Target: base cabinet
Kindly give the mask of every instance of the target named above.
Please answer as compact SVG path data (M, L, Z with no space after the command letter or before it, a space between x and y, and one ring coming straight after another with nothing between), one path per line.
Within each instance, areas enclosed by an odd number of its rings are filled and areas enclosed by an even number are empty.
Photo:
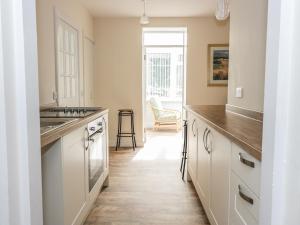
M189 111L187 114L189 128L188 129L188 172L195 187L209 220L212 225L258 225L259 203L259 197L257 196L260 176L260 162L254 159L224 136L212 128L200 117ZM255 168L250 168L246 165L241 163L240 156L255 164ZM245 201L244 196L249 196L254 202L252 205Z
M189 123L188 130L188 150L189 148L188 155L188 160L187 165L189 173L189 174L193 180L195 180L197 175L197 143L198 139L197 122L195 117L191 114L189 115L188 116Z
M89 150L86 146L87 136L86 130L88 129L87 125L73 131L51 144L45 147L42 157L42 174L43 196L43 207L44 225L82 225L100 191L102 186L108 184L108 145L107 147L108 139L107 133L104 134L103 141L103 147L106 152L104 162L104 171L90 192L89 187ZM105 123L105 130L108 130L107 115L103 115Z
M85 141L84 139L85 127L82 127L69 134L62 139L62 148L63 176L64 210L64 224L76 224L76 220L80 221L79 217L83 210L87 202L86 189L86 184L87 178L85 172L85 152L84 145Z
M211 186L210 191L210 201L209 208L212 216L216 225L228 225L229 203L229 184L230 170L231 142L226 138L222 135L212 129L210 129L211 132L209 133L208 138L209 145L211 146L210 150L211 154L211 169L210 182Z
M198 132L198 141L197 152L198 150L197 159L197 175L196 184L199 194L201 200L203 205L208 206L209 202L210 190L210 171L211 157L209 152L206 148L204 140L205 140L205 136L207 131L207 126L203 122L198 120L198 128L197 126Z

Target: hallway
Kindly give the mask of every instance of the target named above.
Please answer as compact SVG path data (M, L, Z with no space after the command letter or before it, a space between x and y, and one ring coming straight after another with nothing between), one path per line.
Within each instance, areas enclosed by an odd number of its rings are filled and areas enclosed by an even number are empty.
M116 151L110 150L110 184L108 188L104 189L96 201L93 209L87 219L84 225L208 225L209 223L192 184L182 182L179 170L182 145L181 133L161 132L154 132L150 131L147 135L147 142L144 148L138 149L134 152L130 149Z

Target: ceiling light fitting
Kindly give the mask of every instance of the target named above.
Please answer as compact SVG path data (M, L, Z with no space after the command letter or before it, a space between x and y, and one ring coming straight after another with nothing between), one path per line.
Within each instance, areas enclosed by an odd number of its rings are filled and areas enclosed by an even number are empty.
M150 20L149 22L149 18L146 14L146 0L142 0L144 3L144 12L140 19L140 24L143 25L149 24Z
M217 20L226 20L228 18L229 14L229 0L217 0L217 6L215 15Z

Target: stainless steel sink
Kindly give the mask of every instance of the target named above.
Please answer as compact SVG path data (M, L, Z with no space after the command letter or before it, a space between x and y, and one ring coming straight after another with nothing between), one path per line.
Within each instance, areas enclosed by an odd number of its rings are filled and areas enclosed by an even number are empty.
M70 118L72 119L66 118L41 118L40 121L40 128L41 134L44 134L48 132L63 126L72 122L76 120L77 119Z

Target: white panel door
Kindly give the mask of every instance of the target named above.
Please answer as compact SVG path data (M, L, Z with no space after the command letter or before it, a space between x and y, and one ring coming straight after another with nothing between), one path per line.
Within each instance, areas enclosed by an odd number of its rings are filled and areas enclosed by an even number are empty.
M56 68L58 103L59 106L79 106L79 64L78 53L79 55L78 46L78 31L73 27L61 18L57 16L56 19Z
M84 101L85 106L93 106L94 104L94 90L93 86L94 80L94 43L90 40L86 38L84 38L84 95L85 103Z
M197 125L197 121L195 117L190 113L188 113L188 158L187 165L188 171L191 177L193 182L196 183L197 175L197 140L198 136Z
M208 136L207 144L211 153L211 162L210 197L210 203L209 201L210 211L216 225L228 225L229 205L229 184L230 168L231 146L231 142L221 134L210 128L210 132Z
M198 120L198 135L199 133L198 140L198 151L197 172L197 185L200 191L200 198L202 202L205 206L208 206L209 201L210 183L210 159L211 159L209 151L205 148L205 135L206 137L208 126L200 120Z

